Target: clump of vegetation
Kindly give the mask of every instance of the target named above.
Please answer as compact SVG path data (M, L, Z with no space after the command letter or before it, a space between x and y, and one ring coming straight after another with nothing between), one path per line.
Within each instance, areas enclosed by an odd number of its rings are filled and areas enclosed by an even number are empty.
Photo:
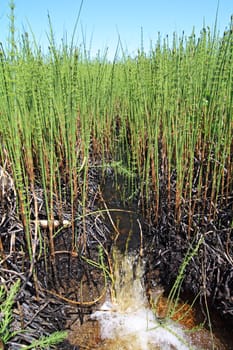
M232 248L229 243L232 226L233 156L233 109L232 90L233 68L233 18L223 36L205 26L197 37L194 32L189 36L174 34L172 43L160 36L147 54L140 49L136 57L127 57L122 52L122 58L109 62L106 56L90 59L84 50L64 41L59 48L55 42L51 22L49 18L49 50L43 54L35 39L25 32L16 40L14 16L14 2L11 0L11 16L8 46L0 45L0 165L13 181L17 205L16 210L17 218L23 226L23 242L17 249L25 252L31 277L37 282L36 262L41 258L43 248L55 266L54 226L55 214L58 223L70 221L72 242L70 250L72 254L84 249L88 232L84 229L82 239L78 236L77 223L80 219L80 207L82 211L81 217L85 227L87 195L90 185L88 179L90 169L102 167L104 175L108 165L114 165L127 182L133 197L136 192L142 212L152 227L166 224L168 218L172 223L174 234L188 242L200 233L215 232L220 237L224 236L225 258L232 267ZM43 235L38 221L41 217L46 220L49 236ZM6 243L0 235L0 253L4 260ZM45 208L42 214L38 192L42 191ZM68 201L71 215L67 221L64 209ZM6 208L1 204L0 212L5 214L0 224L4 224ZM0 188L0 198L5 196ZM167 217L163 218L165 207ZM163 238L170 242L169 237Z
M139 51L136 58L126 57L119 61L108 62L106 58L89 60L78 48L64 44L61 48L56 46L51 26L49 40L50 48L48 54L43 54L35 42L31 43L28 33L24 33L20 42L15 42L15 32L11 27L11 46L7 49L2 46L0 51L1 97L1 125L0 132L2 143L0 155L1 164L5 164L13 176L18 193L18 207L25 226L29 252L31 252L31 239L29 227L28 193L35 191L36 186L42 186L45 194L48 218L53 218L54 195L61 203L63 184L69 188L71 201L73 208L80 201L84 204L88 184L85 180L90 164L94 165L98 161L105 162L110 159L124 161L124 173L138 175L140 190L146 206L154 210L154 223L158 218L160 209L159 204L163 193L160 184L162 179L167 182L165 192L168 204L174 212L177 225L182 219L184 203L188 208L188 234L190 235L196 207L201 221L205 214L210 221L217 215L216 208L218 202L227 204L232 188L232 100L231 96L232 68L232 22L229 29L221 38L207 28L203 28L198 38L194 32L188 37L178 38L175 33L171 48L167 40L159 37L156 44L148 54ZM133 187L137 182L134 176L127 176ZM171 187L175 177L175 188Z
M19 280L15 283L14 283L10 290L8 294L4 291L4 286L0 286L0 338L4 345L5 344L16 334L17 334L17 331L12 331L11 328L11 323L13 319L12 312L13 305L15 301L15 297L18 291L20 285L20 281Z
M12 286L8 292L5 291L4 286L0 286L0 348L4 350L4 346L14 337L21 332L25 332L27 330L13 330L11 326L13 319L13 310L16 296L20 286L20 280L17 280ZM41 337L40 339L34 341L29 345L21 347L26 350L33 349L46 349L50 346L57 344L64 340L67 336L67 332L55 332L49 336L45 337Z

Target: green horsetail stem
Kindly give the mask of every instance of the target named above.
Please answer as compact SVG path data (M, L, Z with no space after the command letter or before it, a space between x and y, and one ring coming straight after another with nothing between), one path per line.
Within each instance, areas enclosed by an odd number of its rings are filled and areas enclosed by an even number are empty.
M88 56L85 43L77 47L64 41L57 47L50 18L48 35L49 49L43 54L33 35L24 32L17 42L14 27L14 12L11 8L10 47L0 47L0 136L2 147L0 154L0 165L5 164L13 177L18 195L18 210L24 224L29 255L32 259L32 240L30 224L30 203L29 192L34 193L36 186L43 189L48 220L53 222L54 200L60 204L58 212L62 220L62 203L65 187L70 199L72 210L72 221L75 220L77 207L81 202L85 214L86 198L89 184L87 175L90 166L119 164L113 168L125 177L132 194L138 189L146 213L153 213L154 223L159 219L161 197L165 197L169 210L173 210L176 224L182 219L184 203L188 208L188 236L191 232L192 218L196 209L210 219L216 215L216 205L218 201L226 202L232 187L232 79L233 75L232 48L233 42L232 21L222 37L204 27L197 37L194 31L188 36L174 34L172 42L158 35L157 41L146 54L142 48L135 57L128 57L123 51L122 58L109 61L106 54L92 59ZM53 252L53 235L51 226L50 247ZM76 241L74 225L72 226L74 246ZM212 203L211 207L207 206L208 200ZM160 186L166 184L165 189Z

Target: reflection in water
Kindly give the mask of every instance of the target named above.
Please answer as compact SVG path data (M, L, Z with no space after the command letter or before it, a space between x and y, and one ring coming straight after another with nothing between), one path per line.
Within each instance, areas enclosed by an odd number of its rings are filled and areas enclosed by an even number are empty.
M99 322L100 330L100 336L102 340L102 344L95 349L107 349L111 350L118 349L150 350L159 349L169 350L176 349L185 350L194 348L189 345L190 341L181 326L171 320L167 320L162 322L156 317L154 312L150 308L144 292L144 287L142 282L143 264L138 258L132 255L122 256L115 250L114 259L114 297L112 301L107 300L97 312L93 313L91 317Z

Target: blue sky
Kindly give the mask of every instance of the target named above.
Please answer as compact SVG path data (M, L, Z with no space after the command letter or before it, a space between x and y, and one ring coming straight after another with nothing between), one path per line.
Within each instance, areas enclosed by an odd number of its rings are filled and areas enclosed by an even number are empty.
M212 28L214 25L218 0L102 0L83 0L83 4L76 39L76 43L81 43L84 38L87 48L91 47L92 56L99 50L103 53L108 46L109 57L112 57L116 49L119 34L124 48L130 54L135 53L140 46L141 38L141 27L143 29L144 46L146 50L149 46L151 41L155 43L157 38L157 34L160 30L162 36L169 35L170 38L174 31L180 35L184 29L185 34L189 35L195 26L195 33L198 35L204 23ZM60 44L65 32L69 42L79 11L81 0L15 0L16 9L15 10L17 31L22 33L23 29L28 30L28 24L29 22L38 43L45 49L48 45L46 37L46 32L48 32L48 23L47 14L50 13L56 38L57 44ZM233 0L219 0L218 25L218 29L221 33L229 24L231 14L233 14ZM2 0L0 7L0 41L4 42L8 35L8 30L9 22L8 18L9 10L9 0Z

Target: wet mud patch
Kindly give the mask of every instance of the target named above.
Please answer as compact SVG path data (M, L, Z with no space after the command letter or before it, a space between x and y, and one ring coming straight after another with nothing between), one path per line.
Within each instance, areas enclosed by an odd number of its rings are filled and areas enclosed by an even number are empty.
M71 236L70 232L60 234L62 236L55 240L55 253L54 260L50 259L46 262L42 261L38 266L38 275L41 282L43 279L44 290L49 294L67 303L79 306L80 305L84 307L94 304L99 299L103 296L105 285L103 270L91 264L95 262L98 264L100 252L97 245L89 246L86 252L79 252L70 250L66 250L63 241L67 241L71 240Z

